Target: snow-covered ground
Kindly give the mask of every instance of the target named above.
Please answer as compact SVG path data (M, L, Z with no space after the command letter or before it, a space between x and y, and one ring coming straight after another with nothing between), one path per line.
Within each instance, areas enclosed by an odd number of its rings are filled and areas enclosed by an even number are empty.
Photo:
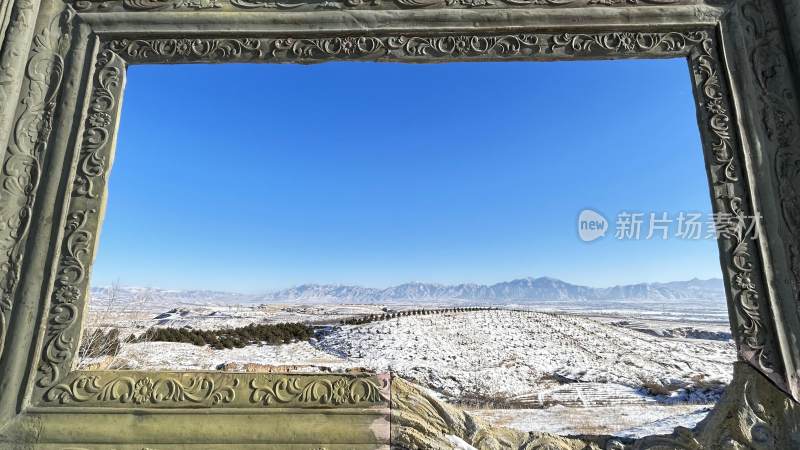
M352 362L323 351L313 346L308 342L299 342L282 345L252 345L241 348L223 349L218 350L205 346L198 346L186 343L158 342L125 343L119 354L114 357L87 358L84 362L84 366L103 368L101 364L112 364L113 369L142 370L217 370L226 365L237 367L242 367L247 364L290 367L296 372L315 372L329 369L340 372L355 367Z
M148 300L125 299L118 304L90 303L88 322L93 327L115 327L120 329L123 335L138 334L151 327L162 327L204 329L208 330L241 327L254 323L261 324L269 324L298 322L312 324L335 324L344 319L355 317L383 314L385 307L380 305L310 305L272 304L254 305L214 303L202 304L182 302L175 304L164 303ZM392 310L400 310L412 308L412 306L397 305Z
M690 428L704 418L713 406L688 404L678 405L638 405L627 404L623 405L584 407L571 407L560 405L539 409L473 409L469 412L495 425L527 431L536 431L564 435L593 434L608 434L621 437L638 438L655 434L669 434L678 426Z

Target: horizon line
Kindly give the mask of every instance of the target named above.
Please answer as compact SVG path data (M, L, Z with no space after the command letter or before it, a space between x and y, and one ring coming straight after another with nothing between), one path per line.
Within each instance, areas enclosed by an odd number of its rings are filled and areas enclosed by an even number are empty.
M308 282L275 289L249 292L208 288L167 288L148 285L130 285L114 283L100 286L90 286L90 289L107 289L116 285L122 288L130 288L153 289L164 291L204 291L248 295L263 295L306 286L335 287L353 287L380 290L385 290L412 284L421 284L452 287L456 286L473 285L490 287L505 283L526 280L537 280L546 279L558 281L575 286L596 289L607 289L624 286L631 286L649 284L663 284L694 281L711 281L718 280L724 282L721 277L702 278L696 277L685 279L665 281L645 281L623 284L617 284L606 286L594 286L575 283L551 276L542 276L538 277L528 276L529 277L516 278L490 283L469 282L449 283L414 281L409 281L382 287L376 287L350 283L326 283Z

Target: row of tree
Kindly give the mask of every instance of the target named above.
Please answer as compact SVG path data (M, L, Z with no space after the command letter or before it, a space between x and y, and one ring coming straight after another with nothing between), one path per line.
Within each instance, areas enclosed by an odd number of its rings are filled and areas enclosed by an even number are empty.
M152 341L190 343L199 346L208 345L215 349L232 348L240 348L253 344L264 343L270 345L275 345L308 340L314 335L313 327L300 323L281 323L279 324L251 324L243 327L214 330L202 330L183 328L151 328L136 339L140 341Z
M314 336L314 329L310 326L300 323L281 323L277 324L252 324L242 327L213 330L202 330L186 328L151 328L137 337L133 335L121 339L118 328L85 330L79 351L81 357L89 358L107 355L115 355L119 352L121 344L125 342L140 342L151 341L189 343L200 346L208 345L216 349L242 348L248 345L260 343L275 345L308 340ZM460 307L458 308L426 309L409 310L351 318L341 321L341 325L357 325L402 317L449 313L496 310L498 307Z
M496 310L500 308L494 307L460 307L458 308L426 309L408 310L382 314L378 315L369 315L342 320L339 324L346 325L359 325L377 321L386 320L402 317L424 315L463 312L483 311Z

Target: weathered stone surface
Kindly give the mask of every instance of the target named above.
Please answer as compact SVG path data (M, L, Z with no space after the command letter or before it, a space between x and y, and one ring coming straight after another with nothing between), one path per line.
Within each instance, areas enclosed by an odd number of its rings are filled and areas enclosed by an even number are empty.
M592 442L562 437L545 433L527 433L503 427L493 427L481 419L459 409L443 403L418 386L399 378L393 378L391 394L392 420L392 444L395 449L424 450L454 449L454 445L448 437L454 436L480 450L518 449L523 450L579 450L600 449L601 447Z

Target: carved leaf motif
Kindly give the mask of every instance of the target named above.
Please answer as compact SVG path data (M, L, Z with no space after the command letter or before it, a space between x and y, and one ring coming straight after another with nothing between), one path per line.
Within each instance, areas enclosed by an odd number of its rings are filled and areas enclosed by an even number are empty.
M260 404L266 406L276 403L282 404L295 403L330 405L357 404L362 402L373 403L388 400L382 391L387 386L380 386L370 379L366 378L350 378L340 377L335 380L311 378L304 382L299 378L283 378L276 380L268 378L262 384L256 379L250 381L251 394L250 399L251 403Z
M27 91L24 95L24 109L15 123L2 167L3 182L0 194L4 201L0 214L0 286L0 353L2 353L9 317L13 304L13 296L19 277L22 259L22 248L29 229L31 214L40 178L41 159L45 153L52 128L53 116L61 86L64 69L64 54L70 42L71 23L74 13L68 8L64 13L54 18L35 38L25 70L25 76L28 82Z
M519 34L521 35L493 36L452 36L432 38L411 37L402 42L404 49L407 54L418 56L470 56L501 55L510 56L522 54L523 50L527 50L531 54L540 53L541 47L538 43L538 39L535 35Z
M343 36L318 38L240 39L160 39L116 40L108 43L107 48L124 56L139 61L178 61L209 58L228 60L308 60L336 58L349 59L355 58L376 59L403 57L436 58L441 57L521 57L547 53L584 54L588 56L600 53L647 53L684 54L696 45L707 45L705 32L627 33L571 34L454 35L434 36L415 36L403 35L383 37L363 36ZM725 123L718 123L718 129L724 127ZM709 108L722 105L709 104Z
M551 41L550 50L564 49L569 53L587 53L598 52L625 53L658 50L669 52L683 51L688 46L695 45L703 41L705 35L701 32L687 33L672 32L668 33L650 33L616 32L614 33L590 34L576 34L566 33L554 36Z
M174 58L178 57L189 58L216 58L222 60L244 58L257 58L262 56L261 43L258 39L169 39L147 40L125 40L111 41L108 45L109 50L121 55L137 59L156 58Z
M96 73L77 168L73 182L72 199L63 234L61 255L54 286L36 384L39 388L48 388L54 385L68 369L72 357L75 353L79 337L80 298L86 289L87 269L91 260L96 231L91 223L97 217L97 208L82 207L79 200L99 198L95 185L105 178L109 140L113 125L111 114L116 108L116 92L120 86L120 69L111 63L112 53L105 51L98 56ZM82 387L91 387L88 381Z
M715 190L723 201L719 205L728 207L716 213L730 215L743 224L750 223L752 215L748 206L745 210L746 195L739 183L740 178L740 166L728 113L727 99L719 76L718 67L709 45L701 46L702 52L692 59L695 74L700 80L706 116L708 133L713 139L711 143L716 170ZM751 248L750 237L737 233L723 232L722 236L729 243L730 273L731 291L734 297L733 304L739 318L737 340L741 350L755 356L747 359L767 373L774 372L776 364L772 350L768 346L766 325L762 316L763 305L759 293L764 289L759 289L760 279L756 279L756 256Z
M107 50L98 59L98 73L93 91L81 150L81 154L77 172L73 185L74 195L95 198L99 195L94 186L94 180L105 177L106 160L102 152L108 141L114 126L110 115L116 108L116 102L114 94L119 87L121 74L119 68L108 65L111 55Z
M286 57L307 59L329 57L350 57L379 56L385 54L388 50L385 42L379 38L369 37L339 37L328 39L279 39L274 41L271 53L273 57L285 56Z
M189 377L184 382L176 377L153 378L146 376L136 378L129 376L120 376L103 382L98 375L81 375L68 384L58 384L47 391L44 398L45 402L56 402L61 404L80 403L91 401L131 403L136 405L157 404L168 402L178 403L185 402L200 404L206 403L213 405L232 402L235 398L238 380L234 379L227 385L218 386L212 377L201 375Z

